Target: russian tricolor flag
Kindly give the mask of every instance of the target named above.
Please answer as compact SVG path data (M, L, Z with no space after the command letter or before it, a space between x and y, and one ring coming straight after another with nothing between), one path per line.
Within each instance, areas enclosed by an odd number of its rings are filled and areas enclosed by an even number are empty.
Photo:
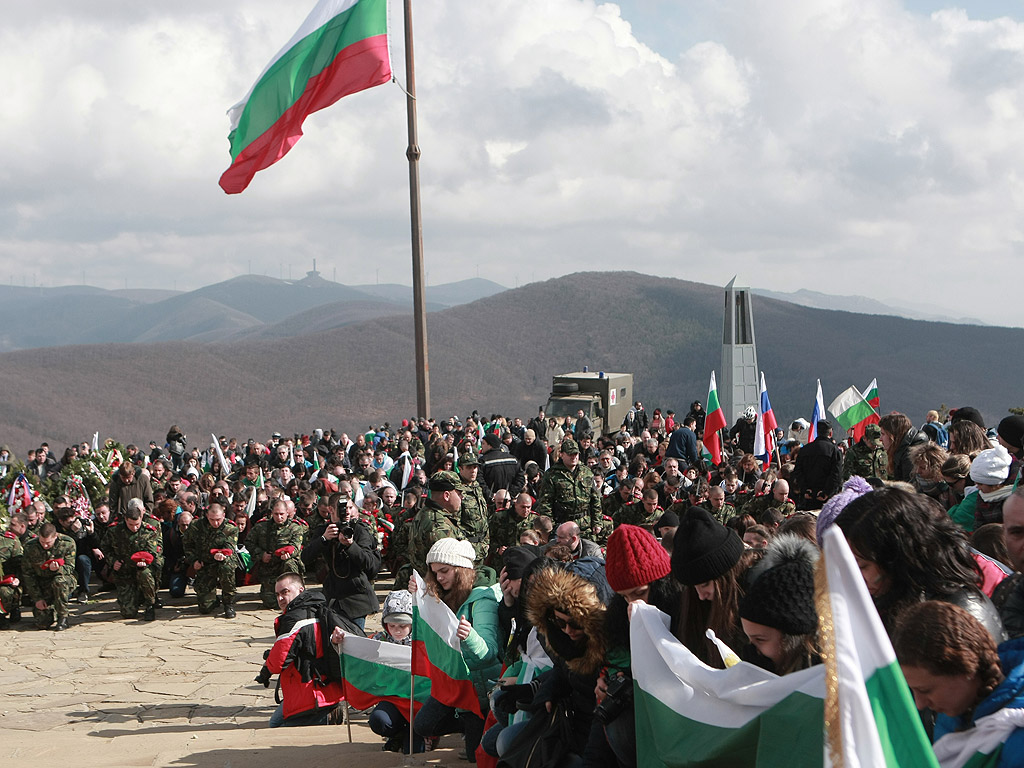
M770 464L772 455L777 447L775 436L775 430L778 426L769 398L763 372L760 373L760 381L759 412L756 427L754 449L755 456L766 465Z
M816 397L809 430L808 442L813 442L817 437L817 422L826 418L821 386L820 379L818 379Z

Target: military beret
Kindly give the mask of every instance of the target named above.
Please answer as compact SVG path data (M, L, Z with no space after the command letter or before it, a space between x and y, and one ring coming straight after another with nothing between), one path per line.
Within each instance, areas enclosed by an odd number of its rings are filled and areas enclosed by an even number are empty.
M471 452L466 452L460 456L459 461L460 465L466 466L479 465L479 459L477 455Z
M561 452L569 454L579 454L579 447L575 440L568 437L567 439L563 440L560 447Z
M429 482L429 487L430 491L443 492L454 490L461 484L461 480L458 475L453 472L447 471L438 471L431 476Z

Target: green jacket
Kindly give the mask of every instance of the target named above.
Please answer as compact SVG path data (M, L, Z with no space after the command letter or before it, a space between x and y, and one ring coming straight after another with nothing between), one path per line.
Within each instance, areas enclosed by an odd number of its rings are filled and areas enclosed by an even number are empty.
M953 521L967 532L970 533L974 531L976 519L975 515L979 496L977 492L967 493L961 502L948 510L948 514Z
M880 445L874 448L868 447L862 439L848 449L844 460L843 471L844 481L853 475L857 475L865 478L874 477L884 480L888 479L888 456L885 450Z
M500 651L498 633L498 602L500 598L500 589L496 585L491 587L475 587L465 602L456 613L457 617L469 620L473 626L468 637L461 644L463 656L470 671L473 683L479 697L484 699L501 672Z
M117 561L121 561L122 565L118 575L122 577L126 576L138 567L131 560L131 556L137 552L148 552L154 556L154 563L162 553L162 539L161 532L153 526L144 522L137 531L133 532L129 530L125 522L121 520L116 525L109 528L105 537L102 550L105 556L112 564Z
M272 564L276 558L275 551L286 546L291 546L295 548L291 558L298 558L308 527L293 521L286 520L283 524L279 525L271 518L266 518L257 523L253 528L251 534L247 540L247 548L251 550L253 562L262 562L262 554L269 553L272 557Z
M470 537L462 526L459 513L450 513L441 507L432 499L428 498L416 516L410 536L408 552L408 562L422 577L426 572L426 556L435 542L443 538L455 538L463 541Z
M186 563L191 564L198 561L205 565L216 563L210 549L230 549L237 553L238 547L237 543L238 531L236 524L226 519L220 527L215 529L211 526L206 518L203 517L194 521L188 528L183 538L183 545Z
M24 553L23 545L18 537L10 531L6 531L0 538L0 578L13 575L21 579L20 568L21 559Z
M476 552L476 564L482 564L487 554L489 542L488 515L488 506L486 497L478 480L471 483L461 482L459 489L462 498L460 510L460 523L466 533L466 537L473 545Z

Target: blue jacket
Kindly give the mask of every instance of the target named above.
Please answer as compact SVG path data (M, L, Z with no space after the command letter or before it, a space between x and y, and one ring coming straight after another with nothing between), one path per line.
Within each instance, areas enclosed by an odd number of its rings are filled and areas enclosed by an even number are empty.
M694 431L686 427L680 427L671 433L665 457L681 459L688 466L695 464L699 458L697 450L697 439Z
M1005 678L999 686L975 708L974 712L958 719L939 714L936 719L934 737L935 741L947 733L968 728L977 720L1005 708L1024 708L1024 638L1017 638L1003 643L999 647L999 655ZM1004 743L996 768L1024 768L1024 729L1016 729Z

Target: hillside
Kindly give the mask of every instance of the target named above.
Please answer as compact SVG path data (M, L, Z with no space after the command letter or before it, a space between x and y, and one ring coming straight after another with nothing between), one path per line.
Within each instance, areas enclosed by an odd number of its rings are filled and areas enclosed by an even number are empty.
M211 431L241 436L327 426L356 431L386 419L397 420L415 412L413 327L409 316L388 316L294 337L215 343L179 342L71 347L18 351L0 355L0 384L6 396L0 406L0 442L10 443L19 454L44 438L57 445L87 438L95 431L135 441L162 439L170 423L179 423L194 441L204 442ZM428 329L433 416L497 412L530 416L546 398L551 374L583 367L635 372L635 393L649 409L659 405L684 412L692 399L705 399L709 372L720 364L722 288L631 273L581 273L523 287L429 315ZM1013 351L1024 346L1024 330L956 325L820 310L754 297L754 314L759 356L779 422L810 414L815 378L821 377L826 402L852 383L861 387L878 377L884 411L903 410L919 423L928 407L973 404L992 422L1019 403L1024 362Z

